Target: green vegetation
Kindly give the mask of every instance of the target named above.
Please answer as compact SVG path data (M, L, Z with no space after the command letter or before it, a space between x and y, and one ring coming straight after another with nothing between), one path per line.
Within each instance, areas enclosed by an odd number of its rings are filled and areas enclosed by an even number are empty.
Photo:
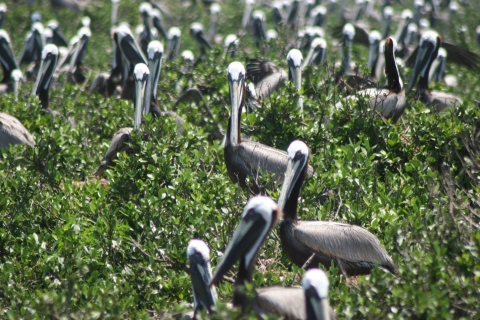
M39 99L30 97L32 83L22 85L18 103L10 95L0 96L1 110L18 118L35 137L38 146L34 149L19 145L0 151L0 319L39 318L85 319L166 318L191 309L192 296L185 249L190 238L202 238L210 245L214 269L238 223L240 214L250 195L228 180L221 143L209 136L217 124L193 104L184 104L176 111L188 121L186 131L177 136L174 120L167 118L154 121L148 116L144 130L150 133L150 140L144 143L139 136L133 136L131 157L120 153L116 168L105 173L109 181L106 188L91 176L102 160L115 131L133 124L133 103L88 94L88 86L72 86L61 77L59 86L51 89L51 107L76 120L77 126L73 129L66 119L42 112ZM304 82L304 118L297 112L295 89L290 85L268 100L256 114L243 114L243 133L269 145L285 150L292 139L302 139L310 146L316 176L305 181L298 215L305 220L334 220L363 226L378 237L398 266L397 276L375 269L372 275L351 280L339 275L334 267L328 273L331 283L330 302L339 318L368 319L474 319L480 317L480 111L474 100L480 95L480 78L470 70L449 66L449 71L459 77L457 89L435 83L434 88L448 90L461 95L465 102L459 108L438 114L409 97L407 110L397 125L386 122L370 110L360 110L354 105L334 112L332 125L325 125L323 120L339 98L331 81L334 55L330 48L328 64L307 71ZM194 85L202 90L218 122L226 129L229 112L226 68L229 62L221 59L222 48L217 46L191 76ZM91 69L90 82L96 73L109 70L111 61L110 18L110 0L93 1L84 13L92 18L92 36L85 64ZM298 285L304 271L292 265L282 253L275 229L262 248L255 278L257 287L279 284L287 286ZM9 0L6 27L11 37L15 53L20 53L33 9L41 11L44 22L56 17L66 36L75 35L81 17L69 11L53 12L45 6L29 7L21 2ZM173 5L179 1L167 1L173 13L172 22L182 26L182 48L197 48L188 34L189 23L198 19L208 26L208 10L201 6L187 9ZM164 62L159 90L160 106L169 110L176 98L175 85L180 67L179 63ZM223 1L220 23L222 34L235 32L243 14L237 1ZM138 3L121 0L119 18L135 25L139 22ZM225 303L231 300L233 285L225 280L218 289L222 310L218 318L225 319ZM473 31L479 18L479 4L473 5L461 19ZM267 56L285 67L285 51L273 50ZM247 35L241 39L241 47L255 57L251 37ZM278 198L280 187L266 176L270 197ZM366 63L366 49L355 47L354 59ZM331 17L329 27L336 25L338 17ZM446 38L455 37L453 27ZM245 62L245 51L238 59ZM89 181L79 188L79 181Z

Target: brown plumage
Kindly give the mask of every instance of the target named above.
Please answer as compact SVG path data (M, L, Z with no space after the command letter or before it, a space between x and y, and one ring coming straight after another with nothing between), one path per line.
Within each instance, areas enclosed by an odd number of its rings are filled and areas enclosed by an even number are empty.
M18 119L5 113L0 112L0 149L8 147L9 145L20 144L24 144L33 147L35 146L35 141L33 137Z
M327 270L333 261L338 266L342 273L348 276L367 274L377 265L395 273L395 265L377 238L371 233L361 227L342 223L321 221L298 221L297 210L298 198L300 190L307 173L307 167L310 151L306 144L298 140L291 143L288 149L289 161L288 169L278 203L284 214L280 227L280 237L283 250L290 261L301 267L311 258L307 268L316 267L320 262Z

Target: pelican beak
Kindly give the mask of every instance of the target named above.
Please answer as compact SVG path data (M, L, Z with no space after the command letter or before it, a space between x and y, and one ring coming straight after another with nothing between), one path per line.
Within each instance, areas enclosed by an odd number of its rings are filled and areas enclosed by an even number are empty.
M176 57L178 53L179 43L180 40L179 37L174 36L176 37L171 37L173 38L168 41L167 49L168 55L168 60L173 61Z
M210 313L212 308L216 303L217 297L216 290L214 286L208 287L212 277L211 272L210 261L205 259L199 254L194 254L189 256L190 270L194 294L196 301L204 305Z
M369 46L369 55L367 64L367 68L368 68L372 69L375 66L379 51L379 43L380 42L376 41L374 43Z
M302 83L301 64L301 60L298 65L294 65L293 61L289 59L288 63L289 67L289 78L294 84L296 89L300 92ZM297 105L303 116L303 98L304 97L300 96L297 102Z
M236 145L239 141L240 137L238 133L238 129L241 114L241 110L245 96L245 91L246 91L244 79L244 75L240 75L238 79L235 80L228 76L230 97L231 109L231 117L230 122L232 127L231 128L230 141L232 145Z
M307 313L308 314L314 315L313 319L320 319L325 320L330 319L330 310L328 300L327 298L320 298L315 288L311 287L305 290L305 297Z
M45 59L42 59L36 81L34 88L33 86L32 95L39 94L41 90L47 90L56 67L58 56L50 53L46 55Z
M286 172L279 199L278 201L278 205L282 211L285 209L285 205L292 192L295 185L302 173L304 167L307 160L303 154L297 154L294 159L289 159Z
M147 60L141 50L139 46L131 35L122 31L116 31L115 35L117 39L117 43L126 59L134 65L141 63L147 64Z
M151 103L152 97L156 98L157 94L157 87L161 70L161 67L163 52L155 52L153 59L149 59L148 67L150 74L149 79L147 85L145 101L145 105L144 114L149 114Z
M248 266L258 251L259 247L258 243L263 240L263 238L268 230L272 226L268 226L266 221L258 214L254 214L253 209L250 209L241 221L234 234L232 239L228 245L222 260L218 266L212 279L210 282L210 287L218 283L221 279L233 266L238 260L242 259L241 263L245 263L244 269L248 269Z
M407 92L407 94L412 90L416 83L419 75L425 76L425 72L436 57L438 52L437 45L429 41L425 41L419 46L415 63Z
M71 73L73 72L75 67L79 65L83 60L85 58L87 46L90 37L87 35L83 35L79 40L75 48L75 51L70 61L69 72Z
M148 74L144 74L143 78L139 79L135 79L135 102L134 107L135 105L134 112L134 130L138 130L139 127L142 119L143 104L145 100L146 87L147 85L149 75Z

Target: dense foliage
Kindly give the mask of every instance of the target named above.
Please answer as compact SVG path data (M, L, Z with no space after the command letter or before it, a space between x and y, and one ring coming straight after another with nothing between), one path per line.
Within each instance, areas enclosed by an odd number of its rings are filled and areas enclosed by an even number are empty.
M210 245L214 269L239 220L239 215L250 195L230 181L227 174L220 140L211 137L218 121L226 129L229 110L225 70L230 60L222 61L222 49L219 45L209 55L208 60L187 76L201 90L217 119L213 120L193 103L182 104L176 112L187 119L187 130L178 135L173 119L147 120L144 128L151 138L144 143L139 135L132 138L133 156L120 154L117 166L106 173L108 185L90 177L103 158L115 130L132 125L133 109L131 102L88 94L88 84L76 86L69 84L60 76L59 85L51 89L51 106L65 117L57 117L42 111L38 99L30 96L32 83L24 83L17 103L11 95L0 96L1 110L17 117L36 138L35 149L19 145L0 151L0 318L166 318L191 309L192 296L185 252L189 238L202 238ZM306 70L304 84L304 118L296 108L296 93L292 85L283 88L254 113L243 114L243 133L266 144L285 149L294 138L306 141L312 151L311 163L317 174L305 182L299 212L302 219L340 221L361 226L375 234L393 258L399 270L395 276L377 269L369 276L346 280L334 267L328 272L331 284L330 301L339 318L365 318L472 319L480 317L480 111L475 101L480 92L480 77L471 71L450 65L449 71L458 76L458 87L433 86L461 95L465 102L456 109L437 114L409 96L407 110L397 125L387 122L370 110L361 110L354 104L334 112L332 123L323 120L339 99L332 82L334 47L330 42L328 64ZM19 54L30 23L29 15L34 9L42 13L44 22L56 17L67 37L75 34L81 17L67 10L51 11L47 5L29 6L14 0L6 2L8 9L6 27L12 39L14 51ZM92 18L92 32L86 64L90 68L89 81L100 71L107 71L111 62L110 1L93 1L84 13ZM255 278L256 287L278 284L286 286L298 285L304 271L292 265L282 253L276 229L262 248ZM186 9L172 1L167 1L173 17L170 23L182 26L182 48L197 48L188 34L189 23L198 20L208 25L208 10L201 5ZM160 106L170 110L177 96L175 88L180 70L179 62L164 62L159 89ZM237 31L243 13L236 0L224 1L218 31L225 34ZM139 24L138 3L121 0L119 16L133 25ZM460 19L473 31L479 18L480 6L472 2ZM289 32L283 31L278 46L266 55L284 67L285 52L280 45ZM249 34L241 39L241 62L256 55ZM227 303L232 295L233 284L225 280L218 288L220 300ZM271 197L278 198L280 186L264 177ZM354 57L363 64L366 59L366 49L355 48ZM454 26L444 37L455 39ZM66 117L73 117L77 124L73 129ZM338 23L336 16L329 19L329 27ZM405 4L393 7L399 13ZM452 22L443 22L444 30Z

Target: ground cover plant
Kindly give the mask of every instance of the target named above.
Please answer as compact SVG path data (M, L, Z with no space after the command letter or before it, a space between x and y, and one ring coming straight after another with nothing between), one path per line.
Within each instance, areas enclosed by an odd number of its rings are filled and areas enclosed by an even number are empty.
M63 115L76 118L74 129L66 119L42 112L39 99L30 96L32 83L23 83L17 102L11 94L0 96L0 111L16 116L34 136L37 144L35 148L17 145L0 151L0 318L77 319L173 318L192 309L192 294L185 248L190 238L201 238L210 246L214 269L239 221L240 213L251 194L230 182L225 166L222 141L211 135L219 122L226 129L229 112L228 85L225 70L232 58L222 59L222 46L215 46L206 61L185 77L203 92L216 119L212 119L192 103L181 104L176 112L187 120L185 132L178 134L173 119L167 118L154 121L148 115L144 128L151 136L146 142L134 134L131 143L133 155L119 154L116 168L106 172L107 186L91 176L102 160L115 130L132 124L133 106L131 102L88 94L88 85L72 85L60 77L58 86L51 89L51 106ZM283 150L295 139L303 139L312 150L311 163L317 174L305 181L299 204L299 216L304 220L333 220L362 226L377 236L398 266L396 276L376 268L370 276L347 279L334 268L328 271L330 282L330 303L340 319L474 319L480 317L480 111L478 107L480 77L471 70L449 65L449 72L458 78L457 88L434 83L433 89L442 89L460 95L465 102L456 108L439 114L409 96L407 109L397 125L386 121L370 110L360 109L354 104L335 110L330 123L323 121L340 97L333 84L334 61L340 57L331 46L326 63L306 70L304 78L304 116L295 108L298 94L291 83L276 93L255 112L242 115L242 132L254 139ZM29 29L31 12L39 10L45 22L55 17L68 38L77 32L81 16L68 10L52 11L45 0L29 7L23 1L5 1L8 10L5 28L10 34L14 51L18 54ZM112 57L110 33L110 1L90 1L83 14L90 16L92 35L85 64L89 69L89 84L97 72L109 70ZM275 285L297 286L305 270L293 266L282 253L277 228L262 247L254 278L256 287ZM177 1L164 1L172 13L170 24L182 27L182 49L191 49L198 56L197 44L188 36L190 22L199 21L208 26L210 12L201 4L187 8ZM437 29L447 38L461 42L455 28L461 23L469 27L471 40L480 16L480 5L471 0L452 21L442 21ZM177 96L175 88L180 72L181 61L164 61L158 92L160 105L170 110ZM237 32L243 12L236 1L223 0L218 32L224 35ZM235 318L240 315L224 306L232 297L233 284L228 279L219 285L220 310L213 318ZM139 22L138 1L120 1L119 17L134 26ZM284 43L291 34L283 29L276 46L263 56L286 67ZM259 56L250 34L241 37L240 61ZM262 178L272 198L278 199L280 186L267 176ZM353 57L365 65L366 49L354 47ZM396 13L407 6L412 7L412 0L394 4ZM329 28L340 23L335 16L328 20ZM473 41L465 44L478 52ZM411 71L406 68L401 71L408 76Z

